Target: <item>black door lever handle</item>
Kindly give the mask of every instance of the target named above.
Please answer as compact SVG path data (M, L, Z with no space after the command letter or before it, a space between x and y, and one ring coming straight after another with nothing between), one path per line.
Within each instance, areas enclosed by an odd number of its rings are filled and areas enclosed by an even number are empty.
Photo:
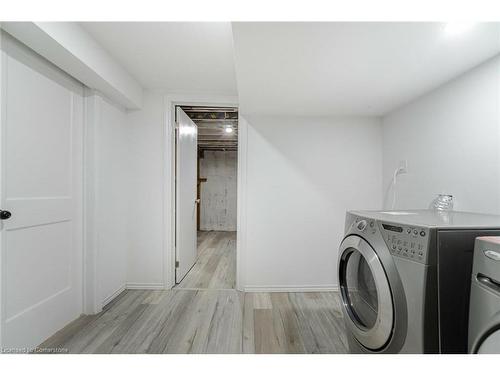
M11 216L11 212L10 212L6 210L0 210L0 220L5 220L10 218Z

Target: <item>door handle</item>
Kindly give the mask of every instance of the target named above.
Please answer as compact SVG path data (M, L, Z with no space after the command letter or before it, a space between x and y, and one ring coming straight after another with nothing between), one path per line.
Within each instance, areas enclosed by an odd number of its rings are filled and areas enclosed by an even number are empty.
M198 204L200 204L201 200L202 199L195 199L195 203Z
M487 287L496 291L496 292L500 292L500 283L496 280L490 278L482 274L478 274L477 276L477 280L482 284Z
M10 212L6 210L0 210L0 220L6 220L10 218L11 216L11 212Z

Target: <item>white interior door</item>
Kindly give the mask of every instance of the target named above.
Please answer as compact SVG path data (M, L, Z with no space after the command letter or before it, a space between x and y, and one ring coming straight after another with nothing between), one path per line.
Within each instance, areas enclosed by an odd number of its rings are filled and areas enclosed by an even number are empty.
M195 263L197 255L197 229L196 225L197 195L197 127L181 108L177 108L176 168L176 259L177 263L176 272L176 283L179 283Z
M0 209L11 211L12 217L1 222L0 262L1 268L1 347L6 348L32 348L79 316L82 310L82 144L83 108L83 86L3 32L2 36L1 77L1 196Z

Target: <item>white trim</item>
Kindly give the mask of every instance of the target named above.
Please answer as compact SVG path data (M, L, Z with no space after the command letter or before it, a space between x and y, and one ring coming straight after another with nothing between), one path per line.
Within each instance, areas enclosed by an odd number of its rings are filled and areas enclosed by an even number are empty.
M4 129L6 122L6 107L7 79L7 55L3 48L4 36L2 30L0 30L0 201L3 205L3 198L5 191L6 184L3 176L5 165L5 140ZM4 277L2 271L5 260L3 256L3 251L5 238L3 235L3 230L0 230L0 348L3 348L3 340L5 308L3 288L3 284L2 281ZM3 229L3 224L0 223L0 229Z
M117 290L107 297L102 300L101 307L103 308L108 304L111 302L119 295L124 291L126 290L126 284L124 284L117 289Z
M95 89L129 109L138 109L142 108L143 88L131 75L76 22L3 22L0 26L31 49L88 87Z
M126 283L121 286L114 292L103 300L101 304L101 310L105 306L111 302L123 292L127 290L165 290L163 283Z
M98 156L98 126L100 122L101 109L100 104L101 97L93 90L85 88L84 109L84 179L84 183L83 221L84 225L83 276L83 312L86 314L95 314L101 311L103 304L99 301L98 282L98 224L97 220L98 216L98 177L99 173Z
M163 253L162 265L163 267L163 279L164 289L171 289L175 284L175 251L174 246L175 214L174 209L175 195L175 169L174 165L175 161L175 137L174 133L175 125L175 116L174 105L202 105L211 106L215 105L239 107L238 98L235 96L196 94L171 94L164 97L164 109L163 156L163 215ZM239 252L239 246L237 245L236 253L237 255L237 271L242 267L238 265L240 261ZM240 186L238 186L238 196L240 193Z
M136 289L155 290L164 290L165 288L163 283L131 283L127 282L126 284L126 288L127 290L131 289Z
M248 122L239 113L238 126L238 141L237 194L237 240L236 289L242 291L244 290L245 280L245 267L244 267L246 256L246 244L247 222L246 218L247 212L247 177L248 127Z
M338 285L330 284L332 285L265 285L261 286L255 285L245 286L244 291L245 293L252 292L324 292L331 291L338 292L339 290Z
M227 291L225 292L235 291L235 289L233 288L199 288L193 287L195 288L183 287L178 287L174 289L177 291L212 291L216 292Z

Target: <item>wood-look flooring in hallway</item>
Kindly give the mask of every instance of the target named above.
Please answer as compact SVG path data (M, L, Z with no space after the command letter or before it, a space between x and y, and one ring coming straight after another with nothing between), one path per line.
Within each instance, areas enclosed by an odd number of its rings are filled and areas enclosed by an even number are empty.
M236 268L236 232L199 232L199 255L196 263L179 285L171 290L126 290L104 308L101 313L91 316L83 316L67 326L43 343L40 347L54 349L58 352L77 353L347 353L347 346L339 294L335 292L281 293L243 293L235 290Z
M200 231L198 234L198 257L196 263L183 279L176 287L179 289L235 289L236 271L236 232L210 231Z
M347 347L338 292L308 293L244 293L233 290L189 290L175 289L163 291L127 290L108 305L103 312L94 316L83 317L69 325L42 344L42 348L62 348L61 352L78 353L347 353Z

